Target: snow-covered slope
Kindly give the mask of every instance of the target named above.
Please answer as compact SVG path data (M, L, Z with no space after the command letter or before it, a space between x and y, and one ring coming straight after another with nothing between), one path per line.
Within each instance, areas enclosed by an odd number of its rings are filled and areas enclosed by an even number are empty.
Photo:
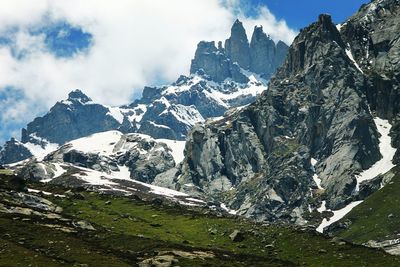
M19 174L27 178L37 180L46 183L60 184L69 187L82 186L93 190L125 195L135 194L141 196L155 195L172 200L184 205L199 206L206 204L203 200L189 197L187 194L149 184L156 175L173 167L183 159L184 141L180 141L164 139L156 140L149 136L141 134L124 134L116 130L98 133L71 141L59 147L44 157L36 158L10 166Z
M132 134L124 134L116 130L98 133L71 141L59 147L44 157L38 158L33 158L30 162L35 165L37 169L42 169L37 174L37 180L47 180L57 177L60 172L61 164L67 164L78 167L82 167L105 173L109 175L116 174L147 182L151 182L154 177L159 173L173 167L183 159L183 152L185 145L185 141L180 141L164 139L157 140L147 135L134 133ZM46 163L51 165L46 167Z
M184 153L185 141L179 141L167 139L154 139L148 135L140 134L131 134L125 135L118 131L108 131L106 132L98 133L69 142L63 146L68 148L67 151L76 150L86 153L98 154L104 156L111 156L123 153L139 146L139 143L129 142L128 137L136 137L151 142L166 144L169 151L177 164L182 161ZM147 150L139 148L139 152L143 154L147 153Z
M172 85L157 87L145 87L142 98L137 100L128 106L112 107L96 103L80 90L74 90L69 94L67 99L57 102L43 117L39 117L27 125L26 129L22 130L22 141L14 140L2 148L0 156L0 163L12 163L34 156L40 159L50 152L55 150L58 146L70 141L96 133L112 130L116 130L125 133L138 133L145 134L157 139L166 139L183 141L188 133L196 123L204 122L208 118L220 117L230 109L245 106L255 101L255 97L267 89L267 82L255 74L242 70L248 79L248 83L239 83L228 79L219 83L212 81L208 77L195 74L188 76L182 76Z
M245 72L248 76L249 82L243 84L227 79L223 82L219 83L209 80L206 76L192 75L187 77L182 75L174 84L167 86L151 88L147 87L144 90L142 99L135 102L128 107L134 109L144 105L146 108L140 123L136 125L138 132L150 135L156 138L166 138L171 139L184 140L189 130L197 123L202 122L209 118L222 116L225 112L231 108L243 106L255 101L256 96L260 94L267 89L267 82L255 74L251 73Z
M361 201L354 201L345 207L341 209L333 211L331 211L335 214L327 220L328 219L324 218L320 225L317 227L316 231L323 233L324 229L335 222L339 221L341 219L355 207L361 203L363 202Z

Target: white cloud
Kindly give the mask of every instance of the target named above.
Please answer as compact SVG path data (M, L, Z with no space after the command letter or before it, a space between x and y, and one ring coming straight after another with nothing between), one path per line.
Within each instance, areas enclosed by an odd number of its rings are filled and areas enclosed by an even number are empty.
M23 121L31 120L39 110L50 107L58 100L64 98L71 89L80 88L96 101L111 105L125 104L146 85L155 84L155 76L167 81L173 81L181 74L187 74L197 43L201 40L224 40L228 37L232 23L237 16L243 21L250 39L253 26L262 24L265 30L274 40L281 39L290 43L296 34L284 22L276 20L266 7L260 9L259 15L254 18L248 18L241 12L238 0L170 0L121 0L117 1L85 0L41 0L37 1L23 0L1 0L0 19L0 37L13 29L18 29L15 35L17 45L14 49L27 55L21 59L14 59L9 48L0 48L0 88L10 86L22 89L26 97L24 105L38 107L28 114L13 115ZM57 20L64 20L87 31L93 35L93 45L88 52L68 59L58 58L44 49L43 36L31 36L26 29ZM17 112L18 107L6 107ZM5 107L0 107L1 112Z

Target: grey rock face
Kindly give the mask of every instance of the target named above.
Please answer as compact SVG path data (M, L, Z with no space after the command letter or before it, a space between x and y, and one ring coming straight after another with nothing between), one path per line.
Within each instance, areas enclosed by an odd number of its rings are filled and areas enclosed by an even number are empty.
M281 220L301 224L305 223L303 216L310 209L316 209L320 200L310 163L312 157L317 160L316 170L321 180L327 207L336 210L353 200L352 194L356 184L355 175L368 168L381 157L378 146L378 134L369 109L365 89L368 82L346 53L346 44L328 15L321 15L317 22L304 29L295 40L289 50L285 63L271 81L268 90L254 103L240 112L229 114L222 120L194 127L190 134L186 147L186 157L180 168L170 182L175 189L207 195L222 201L241 214L261 220Z
M137 180L148 183L151 183L157 175L170 169L175 166L175 162L171 154L170 148L165 144L156 142L153 140L147 140L134 134L125 136L123 138L120 142L137 144L124 154L118 154L117 159L118 165L121 165L129 167L130 175L131 178Z
M13 138L11 140L6 142L3 147L0 147L0 164L7 164L20 161L28 158L32 156L31 152L25 147L24 147L22 143Z
M281 66L288 50L288 46L281 41L275 45L274 41L269 38L263 31L262 27L255 27L251 42L249 45L245 30L241 22L237 19L231 29L231 34L230 38L226 40L224 49L221 42L218 45L218 49L215 45L215 42L207 42L203 41L199 43L196 51L195 58L192 60L191 69L192 74L198 73L208 75L210 79L217 82L221 82L228 78L240 83L246 83L250 80L243 74L243 70L247 70L260 75L265 79L270 79L280 65Z
M264 32L262 27L255 26L250 45L250 51L251 61L250 70L261 75L266 79L270 79L275 72L278 67L281 66L286 55L288 50L288 46L281 41L279 41L276 46L274 42L269 36L267 36Z
M380 118L387 119L393 124L391 135L393 136L394 147L400 148L400 45L400 40L399 36L400 28L400 1L396 0L380 0L364 6L342 26L341 33L348 47L364 72L368 81L366 94L371 108ZM398 149L394 162L400 164L400 150Z
M248 39L244 28L242 22L236 20L233 25L231 29L231 34L230 38L225 41L225 49L227 55L233 63L238 63L238 65L245 69L250 69L250 49Z
M275 64L276 69L277 68L281 66L283 63L286 57L287 53L289 49L288 45L281 41L277 41L279 42L276 44Z
M198 44L194 59L192 61L190 72L195 73L206 70L211 79L217 82L223 82L226 78L231 77L230 65L230 61L225 54L223 49L217 49L214 42L207 42L203 41Z

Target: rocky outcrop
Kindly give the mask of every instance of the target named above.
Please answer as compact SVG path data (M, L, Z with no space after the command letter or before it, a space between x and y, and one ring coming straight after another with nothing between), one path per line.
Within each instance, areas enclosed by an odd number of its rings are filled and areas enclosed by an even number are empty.
M186 159L170 181L170 185L179 190L211 196L229 204L230 208L237 210L241 214L261 220L282 220L300 224L305 223L304 215L318 207L321 199L325 199L328 207L335 210L341 208L352 200L352 194L356 185L355 175L368 168L381 157L378 146L378 134L369 109L366 95L367 81L346 51L346 43L328 15L321 15L317 22L302 30L291 46L284 64L269 84L269 89L253 104L239 112L230 114L221 120L194 127L186 145ZM316 160L315 170L321 181L323 195L313 179L314 169L311 165L311 158Z
M250 49L248 39L244 28L242 22L236 20L233 25L231 29L231 34L230 38L225 41L225 47L226 53L232 62L232 63L236 63L240 66L245 69L250 69Z
M75 167L89 169L109 175L114 174L115 176L127 179L127 174L131 179L144 182L151 183L157 174L167 171L175 166L175 161L171 154L171 149L165 144L146 136L135 134L129 134L127 135L121 135L116 139L110 139L109 148L103 147L98 150L111 150L111 153L107 153L91 151L84 151L74 146L74 142L67 143L45 157L44 161L41 162L33 160L18 170L19 175L31 180L40 180L53 179L57 174L53 164L64 164ZM103 136L99 136L95 135L86 139L85 142L95 142L100 138L107 138L107 134ZM121 172L123 168L128 168L128 174ZM102 141L107 143L107 140Z
M229 78L240 83L247 83L248 79L244 73L247 70L259 75L265 79L269 80L275 72L278 67L281 66L288 50L288 46L281 41L275 45L274 41L264 33L262 27L255 27L250 45L243 25L239 20L236 20L231 29L231 37L225 41L225 48L220 41L217 48L214 42L207 42L203 41L199 43L193 60L191 66L191 74L197 73L208 76L212 81L221 82Z
M277 68L282 65L283 61L286 56L288 50L288 46L284 43L280 41L275 45L274 41L268 36L264 33L262 26L255 26L250 45L250 55L251 61L250 70L268 79L274 74Z
M214 41L208 42L203 41L198 44L194 59L192 61L190 72L193 73L201 73L202 70L206 70L211 79L217 82L223 82L227 77L231 77L230 65L230 61L225 54L224 50L221 46L217 49Z
M281 41L278 41L276 45L275 56L275 64L276 68L277 68L282 65L286 57L287 53L289 49L288 45Z
M14 138L11 138L11 140L6 142L3 147L0 147L0 164L7 164L21 161L22 160L26 159L32 156L31 152L20 142Z

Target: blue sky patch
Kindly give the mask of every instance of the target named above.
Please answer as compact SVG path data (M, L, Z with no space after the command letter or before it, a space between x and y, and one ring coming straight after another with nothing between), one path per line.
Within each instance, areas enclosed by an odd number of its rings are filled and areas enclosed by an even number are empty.
M34 35L44 34L45 36L44 42L48 50L58 57L62 57L66 58L71 57L78 53L87 52L90 47L92 43L93 36L82 29L78 27L73 26L66 22L59 22L54 24L48 25L32 31L30 32Z
M277 19L284 19L287 23L289 27L298 31L303 28L316 21L319 14L324 13L331 14L334 22L339 23L344 21L358 10L362 4L370 3L370 0L309 0L305 1L293 0L241 0L242 5L248 15L255 15L260 5L267 6Z
M54 23L51 23L44 26L36 26L28 30L29 34L33 36L37 36L44 35L44 41L45 49L59 58L69 58L79 53L86 53L92 45L93 39L93 35L84 31L82 28L73 26L66 22L58 22ZM16 35L20 29L14 27L7 30L0 35L0 47L4 46L9 48L14 58L21 60L30 52L27 50L16 50Z

